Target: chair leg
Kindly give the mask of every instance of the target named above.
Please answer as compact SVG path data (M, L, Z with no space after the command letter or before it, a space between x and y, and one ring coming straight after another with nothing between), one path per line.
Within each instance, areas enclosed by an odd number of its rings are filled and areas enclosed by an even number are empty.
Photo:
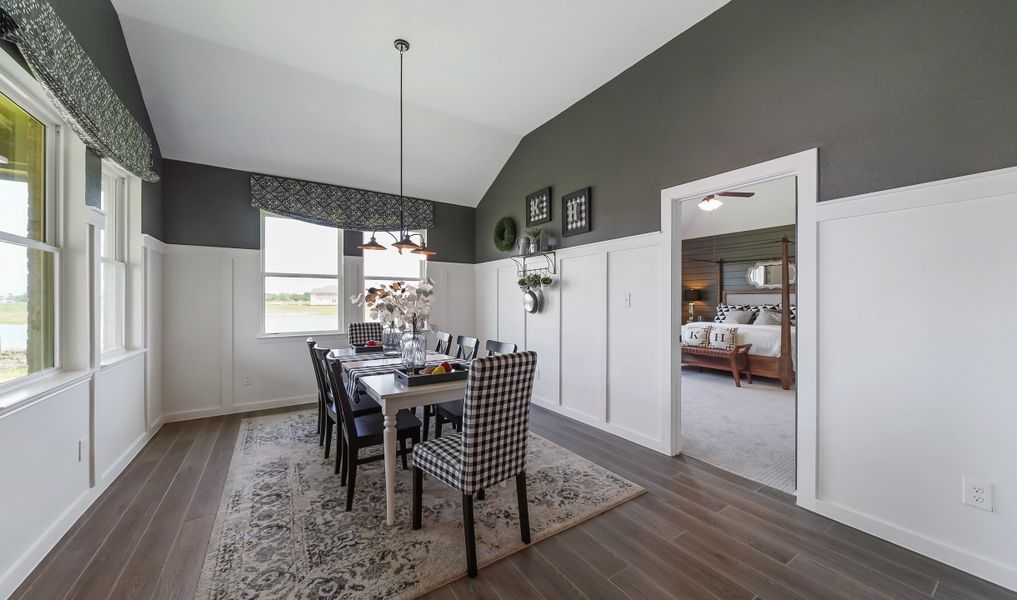
M524 470L516 476L516 483L518 507L520 522L521 538L524 543L529 544L531 540L528 512L528 504L526 486L526 474Z
M407 455L406 438L402 436L399 440L400 453L402 458L402 462L403 470L408 470L408 462Z
M433 406L429 405L425 405L423 408L423 429L422 438L425 442L428 438L430 425L430 419Z
M476 495L476 499L479 501L483 501L485 498L485 490L482 488L477 491Z
M355 490L355 483L358 464L358 448L351 445L349 455L349 468L347 487L346 510L348 512L352 510L353 501Z
M444 419L436 407L435 412L435 439L440 438L442 433L442 428L444 421Z
M343 458L340 470L340 485L344 487L347 483L350 460L350 456L349 447L344 437L340 437L340 450L343 454ZM341 432L339 436L342 436Z
M326 422L325 437L325 441L324 458L329 458L331 447L331 443L333 424L329 418Z
M318 415L317 428L316 432L319 437L319 446L322 446L324 442L324 428L325 412L320 398L319 397L318 408Z
M334 468L334 474L340 474L344 461L345 449L345 445L342 431L337 428L337 439L336 456Z
M422 516L422 493L423 471L419 468L415 466L413 469L412 488L412 498L411 502L412 514L412 530L418 530L421 528Z
M474 520L473 499L472 495L463 494L463 517L467 560L468 574L471 578L477 576L476 546Z

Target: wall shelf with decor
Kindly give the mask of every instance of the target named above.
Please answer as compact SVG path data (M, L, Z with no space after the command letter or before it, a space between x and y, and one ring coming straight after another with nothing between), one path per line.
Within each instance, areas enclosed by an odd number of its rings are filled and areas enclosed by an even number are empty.
M543 251L510 257L517 267L517 276L523 277L531 273L542 273L550 275L556 274L556 256L555 251ZM529 260L539 258L544 260L535 260L530 263ZM532 266L534 262L537 266Z

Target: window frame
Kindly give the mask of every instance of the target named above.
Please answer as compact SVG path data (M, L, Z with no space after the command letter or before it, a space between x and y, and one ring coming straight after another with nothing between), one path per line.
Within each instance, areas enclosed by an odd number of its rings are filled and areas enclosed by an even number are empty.
M259 309L260 330L259 337L268 339L291 338L314 336L335 336L343 334L346 323L343 303L345 275L344 270L344 230L337 228L337 274L285 272L266 272L266 241L265 230L266 218L276 218L300 221L292 218L261 209L259 216L260 222L260 286ZM265 306L265 282L268 277L309 278L316 278L327 279L336 278L338 290L337 307L337 322L335 330L316 330L266 333Z
M108 159L103 159L101 173L102 181L111 176L115 182L117 195L112 211L102 208L105 221L103 232L106 236L113 235L114 257L107 257L101 243L97 249L100 266L97 285L101 287L102 267L106 265L114 265L119 272L122 285L119 291L119 345L103 350L102 345L105 335L105 309L100 295L99 318L100 325L98 329L100 354L101 362L107 362L110 358L127 352L127 307L128 291L130 287L128 263L130 258L128 241L129 237L130 208L129 195L129 172Z
M62 226L64 211L62 184L64 180L63 163L64 146L63 139L63 121L50 105L40 85L11 60L0 61L0 92L38 121L46 128L45 145L45 191L43 241L0 231L0 242L50 253L53 257L53 366L0 384L0 395L58 376L62 371L62 285L63 269L62 260L63 230Z

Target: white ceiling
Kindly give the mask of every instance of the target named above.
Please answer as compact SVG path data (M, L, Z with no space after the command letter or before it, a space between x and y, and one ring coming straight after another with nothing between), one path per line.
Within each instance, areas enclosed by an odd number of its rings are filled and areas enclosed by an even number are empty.
M723 206L709 213L698 208L698 199L682 201L682 215L681 219L682 239L690 239L787 225L796 223L796 202L797 196L796 179L793 175L728 191L738 191L753 192L755 196L747 198L722 197Z
M413 46L405 58L406 130L406 194L475 207L522 137L726 3L729 0L513 0L402 0L386 2L343 0L172 0L114 0L164 157L390 192L398 190L398 54L391 42L402 36Z

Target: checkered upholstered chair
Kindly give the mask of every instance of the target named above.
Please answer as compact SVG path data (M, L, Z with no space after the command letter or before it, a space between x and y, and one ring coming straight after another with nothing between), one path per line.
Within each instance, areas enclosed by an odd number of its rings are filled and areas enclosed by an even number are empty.
M462 493L468 574L472 577L477 574L473 505L474 495L488 487L510 478L515 477L520 520L521 538L524 543L530 542L526 489L525 462L533 379L537 356L533 351L480 358L472 363L467 381L461 432L413 445L412 529L421 529L423 476L425 472Z
M435 437L441 437L443 424L447 422L452 423L454 429L459 430L461 426L464 407L463 400L456 400L435 405L431 407L435 416ZM488 340L486 344L487 356L513 353L518 350L517 344L492 340ZM476 343L473 352L475 358L476 352ZM428 422L425 418L425 427ZM483 499L482 493L479 499Z
M381 341L383 336L383 331L382 324L377 322L357 322L348 324L348 340L351 345L356 344L363 344L369 341Z

